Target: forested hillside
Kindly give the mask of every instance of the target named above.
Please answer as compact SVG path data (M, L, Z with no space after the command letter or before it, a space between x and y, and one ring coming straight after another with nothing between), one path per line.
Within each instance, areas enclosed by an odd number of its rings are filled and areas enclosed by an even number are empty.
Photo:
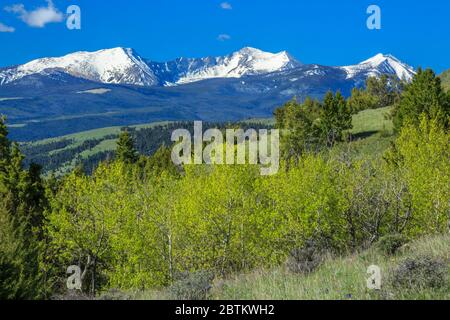
M86 173L91 174L101 161L114 158L114 152L116 148L116 143L121 131L128 131L133 138L137 152L142 155L150 156L161 146L169 146L172 144L171 139L171 134L174 129L186 129L193 133L193 121L187 121L185 122L170 122L156 123L127 127L112 127L83 132L62 137L49 139L28 143L23 143L19 146L25 157L24 165L27 166L32 163L42 166L42 171L46 174L55 174L59 176L68 172L78 166L83 168ZM246 130L250 127L257 130L261 128L273 128L272 121L268 120L260 120L251 121L231 123L203 123L203 127L206 131L211 128L217 128L222 130L228 127L238 127Z
M293 99L275 111L275 127L281 131L281 168L275 176L261 176L259 165L193 165L175 166L170 159L171 151L169 145L158 148L152 155L137 152L150 149L144 142L159 131L122 131L117 139L115 157L104 160L88 175L79 167L60 177L41 178L39 166L24 167L22 155L17 145L9 143L6 126L2 120L0 130L0 220L0 277L6 285L0 286L0 298L48 298L59 299L67 297L114 298L112 293L145 292L160 290L175 299L202 299L221 296L237 299L249 297L245 293L233 295L233 284L225 281L240 274L285 268L288 275L317 275L316 281L307 289L336 291L335 287L323 287L326 268L340 268L339 261L363 251L377 248L390 257L403 254L411 241L434 236L444 242L449 231L450 193L450 96L443 91L439 80L432 70L419 70L410 84L392 82L385 78L369 79L364 89L355 89L347 100L340 92L329 92L322 101L307 99L303 102ZM449 262L444 243L439 253L427 255L424 249L408 257L412 262L400 263L396 279L371 298L388 299L397 291L412 291L415 298L441 297L449 285ZM82 269L82 290L75 293L66 289L66 269L73 264ZM354 277L339 271L333 272L339 283L357 281L366 276L366 270L357 270L362 274ZM57 148L64 149L69 141L56 141ZM275 291L266 293L265 299L279 297ZM209 291L213 282L220 288L225 291ZM375 262L367 258L367 266ZM411 296L394 295L398 299Z

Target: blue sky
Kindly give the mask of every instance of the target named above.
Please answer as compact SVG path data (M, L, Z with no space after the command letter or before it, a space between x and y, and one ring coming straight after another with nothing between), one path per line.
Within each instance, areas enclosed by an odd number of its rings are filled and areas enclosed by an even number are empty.
M294 0L129 0L125 1L87 0L53 0L55 10L65 14L68 5L79 5L82 15L82 30L71 31L66 28L65 21L45 23L47 21L61 21L61 16L47 16L41 24L30 18L33 11L40 7L48 7L46 0L2 0L0 7L0 54L0 66L19 64L39 57L56 56L79 50L93 50L121 46L134 48L144 57L158 61L169 60L180 56L189 57L213 56L227 54L247 45L274 52L285 50L304 63L318 63L326 65L344 65L357 63L380 52L389 53L414 66L433 67L438 73L450 67L450 0L432 0L428 1L408 0L316 0L312 1ZM373 3L382 9L382 29L374 31L366 28L366 8ZM11 10L13 4L23 4L22 10Z

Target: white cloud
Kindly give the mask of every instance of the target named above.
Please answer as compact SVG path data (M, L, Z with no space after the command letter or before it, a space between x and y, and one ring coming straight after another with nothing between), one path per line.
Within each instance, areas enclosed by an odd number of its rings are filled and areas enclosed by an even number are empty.
M42 28L48 23L59 22L63 21L64 16L54 5L52 0L46 0L47 4L47 7L39 7L34 10L30 11L26 10L24 4L16 4L5 8L6 11L14 13L18 15L21 20L31 27Z
M8 26L0 22L0 32L7 32L12 33L10 32L15 32L15 28Z
M222 9L227 10L232 10L232 5L230 3L226 2L222 2L220 5Z
M230 40L231 38L231 36L227 34L220 34L217 38L217 40L222 41Z

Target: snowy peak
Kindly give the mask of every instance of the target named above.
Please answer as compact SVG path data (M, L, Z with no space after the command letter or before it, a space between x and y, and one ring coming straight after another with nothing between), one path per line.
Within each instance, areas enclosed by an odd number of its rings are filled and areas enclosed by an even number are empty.
M291 57L288 53L284 51L276 54L249 47L246 47L242 49L224 57L207 58L199 59L203 62L203 66L198 59L190 59L190 64L188 68L176 81L177 84L187 83L214 78L239 78L246 75L253 75L262 74L296 68L302 64Z
M297 64L301 64L297 61L285 51L277 53L272 53L263 51L259 49L250 47L245 47L231 54L231 56L239 56L245 58L249 58L250 60L269 61L267 62L281 63L280 68L286 63L292 62Z
M284 51L277 53L273 53L265 52L261 50L249 47L246 47L232 54L233 58L240 59L241 64L247 64L249 67L249 72L260 73L266 73L288 69L294 68L303 65L291 56L288 52Z
M348 66L342 67L347 73L347 78L353 78L360 75L369 76L373 76L378 77L383 74L396 75L399 79L403 79L407 81L411 81L415 73L414 69L410 66L402 62L398 59L391 55L387 55L379 53L373 57L358 64L359 65Z
M134 50L126 48L117 48L101 50L94 52L76 52L62 57L38 59L17 67L0 72L0 83L4 84L9 83L29 75L42 73L50 69L57 69L73 76L85 79L104 83L119 84L131 84L145 86L149 86L157 84L157 80L152 71L140 56Z
M391 55L387 55L380 53L379 53L374 56L366 60L361 62L360 64L365 64L378 65L390 59L400 62L399 60Z

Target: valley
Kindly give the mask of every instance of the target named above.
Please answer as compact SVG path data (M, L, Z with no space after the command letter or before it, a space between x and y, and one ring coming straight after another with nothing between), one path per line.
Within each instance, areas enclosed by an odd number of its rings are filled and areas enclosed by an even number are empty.
M90 130L68 135L31 142L21 143L21 148L26 157L26 164L35 163L40 164L47 175L52 172L57 176L62 175L74 169L77 164L83 164L86 170L90 173L99 162L108 158L112 158L116 147L116 142L120 133L125 127L117 126ZM353 126L352 133L354 137L353 145L355 150L355 157L380 155L389 145L392 140L393 127L392 120L386 118L391 111L391 107L372 110L365 110L353 116ZM162 145L171 145L170 136L173 129L181 127L192 127L192 122L169 122L165 121L138 125L126 126L135 138L137 147L140 154L149 155L153 153ZM250 119L234 123L207 123L205 128L218 127L231 127L235 126L246 127L272 128L275 123L274 118ZM148 137L158 137L152 140ZM144 138L149 140L143 142Z

